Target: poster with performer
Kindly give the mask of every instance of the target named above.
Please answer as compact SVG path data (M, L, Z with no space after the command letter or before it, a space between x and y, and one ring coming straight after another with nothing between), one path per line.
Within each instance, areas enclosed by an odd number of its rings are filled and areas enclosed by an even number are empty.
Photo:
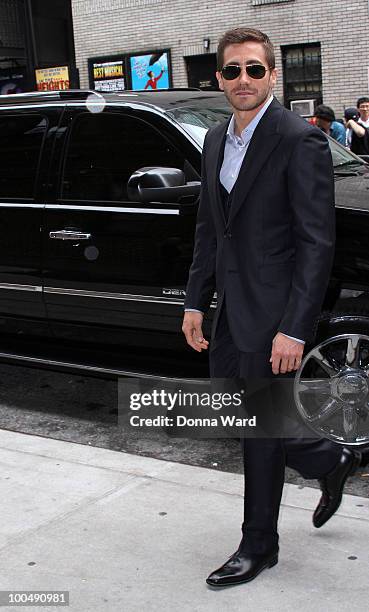
M169 89L171 80L170 71L169 51L159 51L153 53L140 55L130 56L131 84L133 90L146 90Z

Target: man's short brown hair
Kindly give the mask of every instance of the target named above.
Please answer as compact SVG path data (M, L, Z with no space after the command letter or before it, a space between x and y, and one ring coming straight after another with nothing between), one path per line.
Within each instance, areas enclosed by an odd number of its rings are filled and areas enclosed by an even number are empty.
M270 69L275 69L275 57L274 48L268 36L259 30L251 28L241 27L229 30L223 35L219 41L217 51L217 68L220 72L224 64L224 51L227 46L234 44L238 44L246 42L257 42L263 45L265 52L267 62Z

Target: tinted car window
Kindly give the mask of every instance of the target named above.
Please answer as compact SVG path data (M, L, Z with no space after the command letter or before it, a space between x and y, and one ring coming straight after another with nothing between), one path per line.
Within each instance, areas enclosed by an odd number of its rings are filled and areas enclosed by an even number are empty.
M129 177L137 170L145 166L164 166L184 169L184 157L154 128L144 121L122 114L98 114L85 113L76 118L73 125L67 153L63 177L61 198L66 199L107 201L120 201L128 199L126 187Z
M167 114L181 124L184 129L188 133L202 146L208 129L218 124L226 121L232 113L230 107L205 107L202 100L198 108L196 106L182 107L168 111Z
M329 142L332 154L333 164L335 168L339 168L343 166L355 164L360 164L364 166L365 162L356 156L355 156L347 149L341 145L336 142L333 138L329 138Z
M46 131L47 119L37 114L10 116L0 115L0 198L4 199L11 198L32 199L34 195L34 188L43 140Z
M199 100L197 106L193 101L190 107L183 106L168 110L166 114L182 125L186 132L189 134L202 146L208 129L218 124L223 123L228 119L232 113L231 107L221 106L216 106L213 101L209 101L208 107L204 104L204 100ZM333 139L328 137L331 150L334 168L339 168L346 165L359 164L365 165L365 163L352 153Z

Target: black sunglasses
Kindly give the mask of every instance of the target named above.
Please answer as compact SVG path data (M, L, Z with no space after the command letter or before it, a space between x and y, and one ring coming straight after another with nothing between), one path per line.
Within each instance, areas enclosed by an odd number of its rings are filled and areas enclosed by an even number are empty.
M248 76L254 79L261 79L265 76L267 69L264 65L260 64L251 64L245 66L246 72ZM229 80L233 80L237 78L241 75L242 67L238 65L229 64L222 68L221 73L224 79Z

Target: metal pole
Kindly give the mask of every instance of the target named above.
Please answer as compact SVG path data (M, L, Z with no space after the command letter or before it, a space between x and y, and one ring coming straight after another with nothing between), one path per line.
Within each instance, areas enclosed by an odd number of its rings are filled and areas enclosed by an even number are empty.
M29 29L31 45L31 50L34 64L34 68L38 66L38 58L36 42L35 35L33 20L32 11L32 0L26 0L26 10L27 20L29 25Z
M22 5L19 3L20 7L22 6L22 10L20 9L19 14L22 23L22 27L24 35L25 53L27 69L28 90L32 91L36 88L36 84L35 77L33 57L33 52L30 33L29 22L28 8L26 0L22 0Z

